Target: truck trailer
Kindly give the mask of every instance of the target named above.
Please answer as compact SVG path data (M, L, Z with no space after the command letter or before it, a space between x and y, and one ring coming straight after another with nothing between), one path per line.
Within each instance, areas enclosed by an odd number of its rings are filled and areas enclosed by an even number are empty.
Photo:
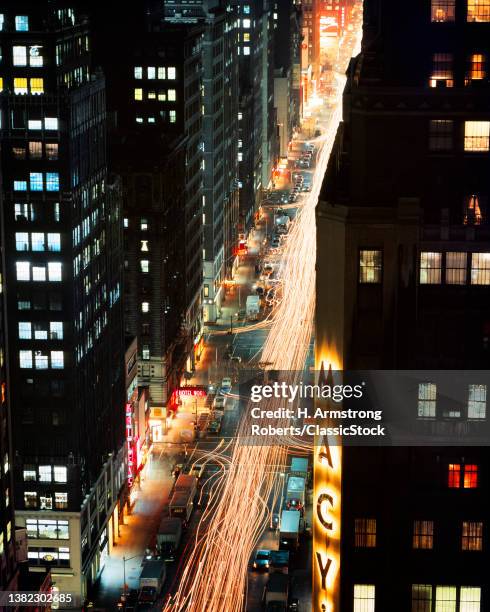
M174 518L163 517L158 530L156 539L159 552L164 561L174 561L176 557L176 552L180 544L182 532L182 520L176 517Z

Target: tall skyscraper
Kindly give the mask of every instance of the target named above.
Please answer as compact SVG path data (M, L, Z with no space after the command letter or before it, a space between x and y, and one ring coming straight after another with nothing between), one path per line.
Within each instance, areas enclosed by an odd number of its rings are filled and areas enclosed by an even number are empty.
M224 8L218 0L205 0L199 3L166 2L164 11L166 24L180 24L199 23L203 29L202 54L202 90L203 198L203 320L214 322L219 316L224 295L223 282L233 263L233 249L238 243L238 160L237 156L238 136L238 69L236 40L237 34L235 14L230 7Z
M413 387L406 417L412 419L417 431L432 431L434 447L343 448L341 469L340 572L340 609L345 610L487 610L490 595L487 571L489 550L485 540L489 524L489 449L464 444L488 420L487 385L483 371L488 369L490 353L489 334L490 265L488 211L490 124L488 65L490 33L490 4L479 0L436 0L413 3L408 11L390 0L369 0L364 3L365 21L362 53L351 61L343 100L344 118L337 135L318 208L317 309L317 358L350 369L418 369L421 381Z
M50 567L60 590L84 595L88 584L95 581L116 536L125 478L124 413L124 345L121 301L122 279L122 234L120 189L118 181L108 176L106 161L106 126L104 77L91 71L89 25L82 15L71 9L58 9L27 2L18 4L1 15L2 32L1 161L7 326L9 330L7 348L15 455L13 459L17 524L27 528L29 567Z

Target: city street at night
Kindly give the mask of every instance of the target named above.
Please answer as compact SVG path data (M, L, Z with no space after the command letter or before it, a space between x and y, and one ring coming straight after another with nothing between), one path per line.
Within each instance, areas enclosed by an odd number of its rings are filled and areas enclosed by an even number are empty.
M490 612L489 502L490 268L489 192L490 118L490 0L417 0L406 5L392 0L143 0L127 3L56 0L4 0L0 14L0 611L51 612Z

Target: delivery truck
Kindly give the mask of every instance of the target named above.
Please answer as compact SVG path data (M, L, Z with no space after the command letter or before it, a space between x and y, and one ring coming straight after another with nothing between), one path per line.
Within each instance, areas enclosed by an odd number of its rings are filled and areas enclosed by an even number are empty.
M170 517L178 518L182 520L183 525L187 526L193 510L193 502L195 494L189 489L179 491L175 491L169 504L169 511Z
M297 510L284 510L281 515L280 526L279 550L296 550L299 543L299 530L301 515Z
M289 585L289 579L286 574L278 573L269 574L269 579L264 592L264 603L267 610L273 610L287 609Z
M246 318L249 320L257 320L260 310L260 296L256 295L248 295L246 302Z
M305 498L305 492L306 484L305 477L301 476L294 476L290 475L287 481L285 502L287 510L297 510L302 513L304 512Z
M174 492L188 491L194 496L197 490L197 479L194 475L190 474L180 474L176 481L174 488Z
M160 555L164 561L174 561L176 558L177 550L181 541L182 531L182 520L179 518L173 518L163 517L159 526L156 539L157 543L157 547Z
M166 578L166 568L165 561L161 560L151 560L144 563L140 576L138 588L138 603L155 603L159 596Z

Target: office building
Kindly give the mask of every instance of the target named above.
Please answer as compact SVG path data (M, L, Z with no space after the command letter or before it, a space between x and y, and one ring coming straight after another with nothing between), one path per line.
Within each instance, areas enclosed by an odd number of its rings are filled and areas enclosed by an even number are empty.
M120 184L107 173L106 144L105 88L103 76L91 71L88 21L72 9L55 10L26 1L1 14L2 33L1 162L4 260L8 337L7 355L10 380L9 396L12 413L14 455L13 462L15 493L16 524L27 528L29 568L43 572L48 566L59 590L83 596L97 578L117 536L117 527L122 509L126 475L124 435L124 345L121 302L122 280L122 236Z
M237 48L236 43L237 32L235 15L231 7L222 8L217 0L208 0L200 3L166 2L164 10L165 22L169 24L182 24L199 23L203 29L202 54L202 99L203 105L202 128L203 158L203 272L203 322L215 322L220 314L225 288L223 283L232 270L234 261L233 250L238 244L238 74Z
M373 0L364 2L364 37L361 55L351 61L343 103L344 112L318 206L317 311L317 358L350 369L415 369L427 372L426 380L413 389L411 408L416 425L440 433L472 432L488 419L487 388L480 371L489 369L489 333L490 265L488 213L490 126L488 67L490 31L490 5L480 0L436 0L413 3L408 12L389 0ZM488 449L477 446L446 446L438 436L440 446L392 448L344 448L342 455L342 493L339 595L341 610L485 610L489 607L488 550L486 539L489 516ZM459 372L470 371L453 403L444 384L436 383L434 370L449 370L456 381Z

